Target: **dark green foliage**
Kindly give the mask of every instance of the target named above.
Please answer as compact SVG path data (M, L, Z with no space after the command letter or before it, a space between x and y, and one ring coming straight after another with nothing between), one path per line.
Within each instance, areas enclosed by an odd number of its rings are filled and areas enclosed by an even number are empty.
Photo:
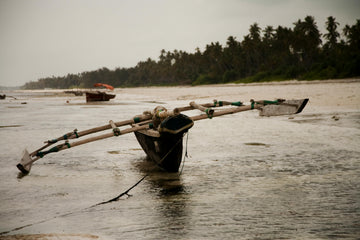
M72 74L62 77L51 77L40 79L35 82L26 83L23 88L27 89L46 88L89 88L98 82L106 83L118 87L154 86L193 85L239 82L245 83L297 79L306 80L344 78L360 76L360 19L352 26L346 25L343 31L344 39L340 39L340 34L337 29L339 24L333 16L328 17L325 25L328 32L322 35L319 31L313 16L307 16L302 20L295 21L294 28L266 26L263 31L257 23L250 26L248 35L241 41L237 41L235 37L229 36L224 47L218 42L207 44L203 53L197 48L193 54L176 50L172 52L161 50L158 62L149 58L145 61L141 61L133 68L117 68L111 71L105 67L94 71Z
M204 75L200 75L193 83L192 81L192 85L199 85L210 84L214 84L219 83L219 80L215 77L213 77L209 75L203 74Z
M235 70L228 70L223 74L222 81L224 83L226 83L235 81L237 77L237 74Z

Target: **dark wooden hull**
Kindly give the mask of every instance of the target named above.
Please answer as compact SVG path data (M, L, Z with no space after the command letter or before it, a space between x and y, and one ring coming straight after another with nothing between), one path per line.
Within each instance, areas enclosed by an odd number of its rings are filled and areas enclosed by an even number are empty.
M137 139L139 143L147 155L149 159L165 170L169 172L178 172L182 160L183 144L183 137L186 132L192 127L194 123L190 118L182 114L177 115L169 117L162 121L156 130L146 130L134 132Z
M171 172L177 172L180 166L182 160L183 142L183 133L175 135L170 134L166 134L162 136L158 137L150 136L145 133L141 132L135 132L135 135L139 143L146 154L147 154L148 158L166 171Z
M104 92L86 92L86 102L101 101L108 101L113 98L115 98L116 95L112 94L108 94Z

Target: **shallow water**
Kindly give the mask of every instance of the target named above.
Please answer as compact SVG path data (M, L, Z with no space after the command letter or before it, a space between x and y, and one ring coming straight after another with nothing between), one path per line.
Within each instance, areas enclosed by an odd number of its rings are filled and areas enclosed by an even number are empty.
M180 99L160 100L140 95L123 95L104 103L86 104L84 98L47 94L41 95L17 93L17 100L5 100L0 102L0 231L3 235L26 234L91 234L103 239L356 239L360 234L360 148L360 111L322 108L309 107L297 116L259 117L256 111L245 112L197 122L189 132L187 146L188 157L185 161L181 174L164 173L145 160L145 155L132 133L47 155L34 164L29 175L21 178L15 166L19 161L24 147L30 152L40 147L44 141L58 137L76 128L80 131L86 129L107 124L109 120L119 121L129 119L136 115L160 105L170 108L188 105L189 101ZM127 190L146 174L150 174L143 181L118 201L97 206L93 205L110 199ZM193 116L197 111L190 111Z

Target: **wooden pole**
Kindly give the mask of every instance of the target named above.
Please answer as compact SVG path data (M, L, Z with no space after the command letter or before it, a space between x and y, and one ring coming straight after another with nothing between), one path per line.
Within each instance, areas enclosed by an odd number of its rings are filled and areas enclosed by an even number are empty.
M71 143L66 142L65 144L62 144L54 147L48 151L42 152L38 152L38 155L42 155L40 156L33 156L29 155L30 158L27 158L25 162L18 164L18 166L19 170L21 168L26 169L27 166L30 165L37 160L43 156L49 153L62 151L63 150L81 145L92 142L112 137L130 133L142 130L148 129L150 128L150 124L139 126L129 128L122 130L121 130L119 135L114 134L114 132L100 135L98 136L88 138ZM21 164L20 168L19 167Z
M151 119L151 116L149 115L140 115L138 116L137 116L132 119L118 122L114 122L115 127L119 127L136 123L147 120ZM106 130L113 128L110 123L109 124L98 127L92 128L87 130L81 131L77 133L78 137L81 137L90 134ZM77 138L76 136L72 135L69 139Z
M233 114L239 112L251 110L260 108L264 105L256 104L251 104L253 105L240 106L240 107L225 109L227 110L218 111L214 112L212 116L212 117L216 117L229 114ZM201 114L201 115L190 117L193 121L196 121L206 119L210 117L206 114Z
M111 124L106 124L108 125L105 125L77 132L77 129L62 136L55 139L46 141L44 146L36 150L30 154L31 157L36 156L37 153L42 150L50 146L59 141L70 139L80 138L80 137L106 130L113 128ZM112 123L117 127L124 126L149 120L153 117L149 115L139 115L137 117L136 115L133 119Z
M201 105L197 104L193 101L191 103L190 101L190 106L191 106L196 109L200 109L199 110L204 112L208 115L206 116L212 117L214 113L214 110L210 108L205 107Z
M113 132L112 133L108 133L93 137L92 137L82 140L77 141L70 144L70 147L73 147L96 141L108 138L113 137L115 136ZM144 126L140 126L124 129L125 130L120 130L120 135L127 134L129 133L147 129L151 128L148 126L150 125L142 125ZM64 146L60 149L62 150L67 148L69 147Z
M78 138L91 134L110 129L115 127L110 124L101 126L81 131L78 132L77 129L62 136L55 139L46 141L44 146L30 153L31 158L32 157L36 156L38 152L50 146L59 141ZM219 106L232 105L233 103L225 101L220 101L214 100L214 103L207 103L199 105L194 103L193 105L177 108L173 109L172 111L168 111L171 116L171 114L175 115L185 111L192 110L198 108L194 106L202 107L200 108L204 109ZM138 115L131 119L113 123L117 128L122 126L129 125L137 123L148 123L148 121L152 119L152 115L142 114L143 115Z
M200 105L207 108L216 107L220 107L230 105L234 105L238 106L242 103L240 102L236 102L220 101L214 100L214 102L213 103L209 103L201 104ZM180 107L178 108L180 112L196 109L193 106L189 105L190 106Z
M143 114L144 115L139 115L134 117L133 119L117 122L113 123L118 127L119 127L132 124L137 123L148 120L149 120L153 117L151 115L147 115ZM106 125L89 129L78 132L77 133L78 137L84 136L90 134L106 130L111 128L113 127L109 124ZM201 104L201 106L207 108L214 107L215 105L218 106L232 105L235 103L224 101L219 101L214 100L214 103L209 103ZM170 115L171 114L175 115L185 111L196 109L194 106L184 106L186 107L181 107L173 109L172 111L168 111ZM76 135L72 133L68 133L68 135L72 135L67 139L72 139L77 138L77 136ZM67 140L62 137L61 137L57 139L60 140ZM218 104L221 103L221 105Z
M113 128L110 124L109 124L101 126L81 131L78 132L77 129L53 140L49 140L46 142L47 144L35 151L30 154L31 156L35 156L38 152L61 140L73 139L78 138L91 134L106 130ZM152 119L152 115L148 115L142 114L143 115L138 115L131 119L118 122L114 122L115 126L118 127L138 123ZM175 108L174 110L170 111L168 111L169 113L175 115L180 113L181 112L196 109L192 106L187 106L185 107ZM213 107L214 107L214 103L207 103L206 104L202 104L200 105L206 108ZM229 105L233 103L229 102L222 101L223 105Z

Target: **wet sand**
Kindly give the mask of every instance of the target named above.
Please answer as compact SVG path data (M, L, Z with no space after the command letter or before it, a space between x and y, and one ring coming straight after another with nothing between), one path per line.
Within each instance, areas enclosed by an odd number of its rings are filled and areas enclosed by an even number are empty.
M0 236L0 240L60 240L58 239L65 240L84 240L99 239L99 237L94 235L86 234L34 234L30 235L18 234L20 235L4 236Z
M360 143L360 79L303 82L293 81L272 83L211 85L205 86L126 88L116 89L116 100L103 104L84 104L84 98L63 94L61 90L31 91L14 91L19 100L0 102L1 136L0 223L1 232L9 232L0 236L3 240L24 239L127 239L131 238L144 239L172 238L179 239L231 239L237 236L241 239L321 239L334 238L353 239L359 232L360 215L358 182L360 169L357 147ZM214 99L247 102L251 99L260 100L272 100L277 98L309 98L310 102L303 112L295 117L259 118L253 113L237 114L218 121L203 121L191 129L189 150L193 157L185 163L185 173L179 177L170 176L171 181L164 181L163 174L158 173L134 190L134 196L118 203L92 210L83 210L96 203L107 199L136 182L143 173L137 166L144 155L132 136L126 135L116 142L111 140L45 158L35 164L30 175L18 180L16 165L23 147L36 148L42 143L43 138L65 132L79 126L80 130L96 126L111 119L124 120L158 105L173 107L185 106L191 101L206 103ZM232 132L232 139L226 138L228 132ZM28 104L20 105L25 100Z

